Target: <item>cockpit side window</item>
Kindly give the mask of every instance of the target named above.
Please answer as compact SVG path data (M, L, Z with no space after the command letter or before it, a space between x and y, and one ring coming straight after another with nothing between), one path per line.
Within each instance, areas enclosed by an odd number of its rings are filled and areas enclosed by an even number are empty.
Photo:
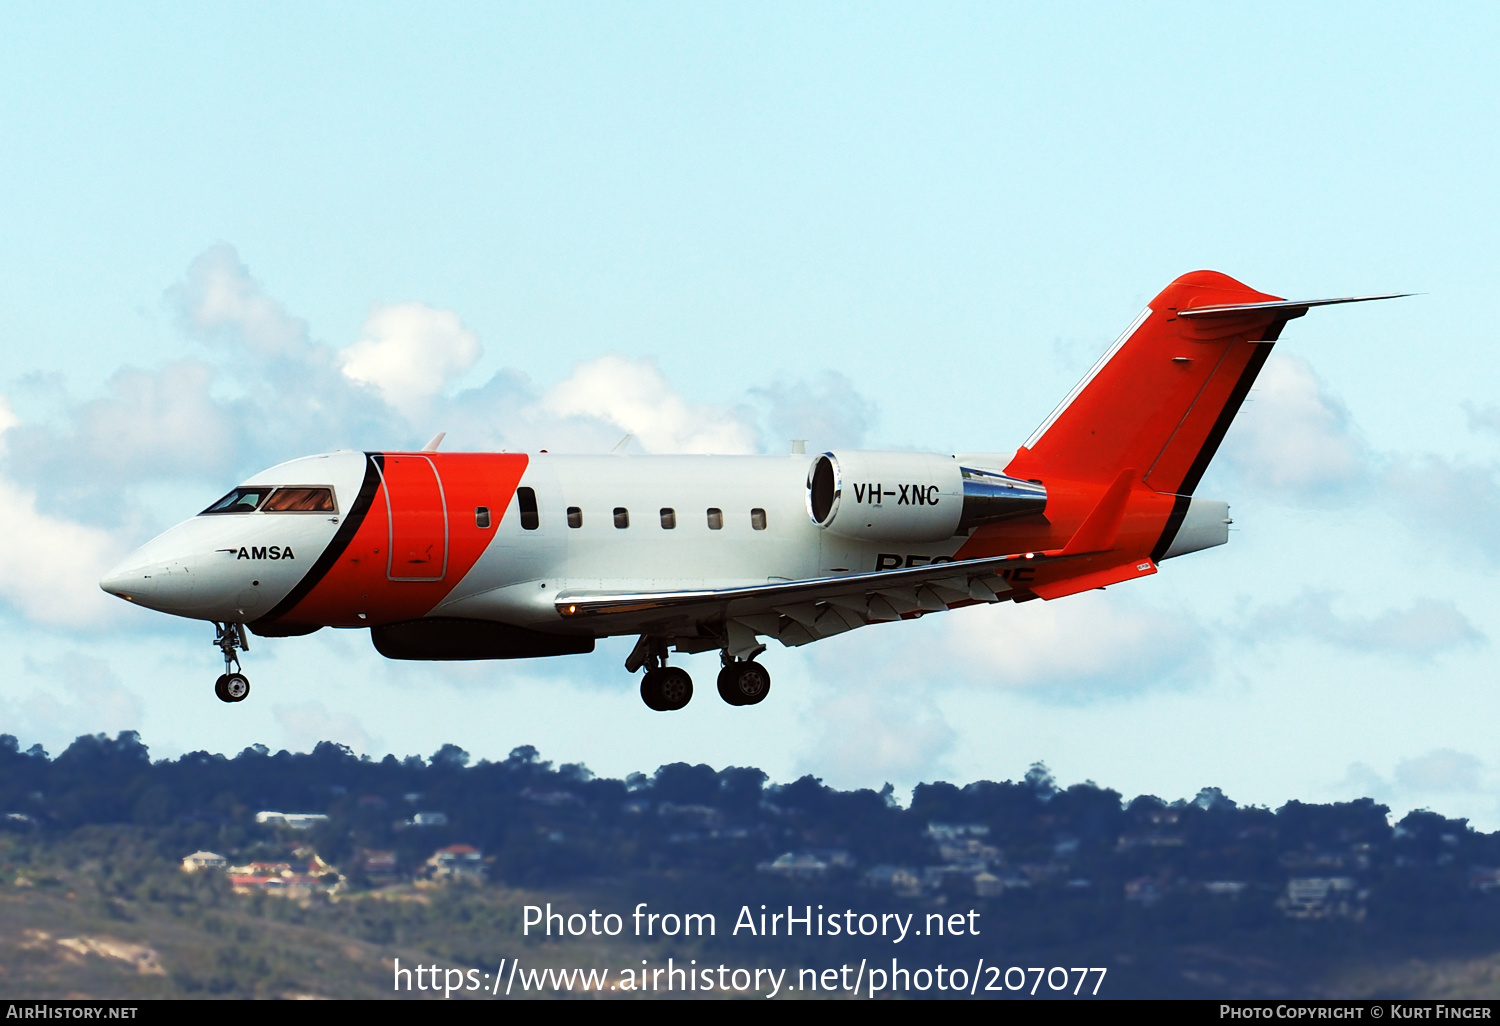
M306 512L329 513L336 512L332 489L325 487L294 486L278 488L262 508L266 512Z
M235 489L207 508L199 515L227 513L246 513L255 511L273 489L272 486L247 487L243 486Z

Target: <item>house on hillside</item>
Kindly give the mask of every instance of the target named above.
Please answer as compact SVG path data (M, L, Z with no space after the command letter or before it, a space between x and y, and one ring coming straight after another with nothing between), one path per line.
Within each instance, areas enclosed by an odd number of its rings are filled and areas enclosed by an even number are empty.
M182 863L183 872L196 872L202 870L224 870L227 865L227 859L223 856L212 852L199 850L183 858Z
M454 844L438 850L426 860L425 864L433 880L479 883L484 881L486 869L483 863L481 852L473 846L462 844Z
M287 813L267 810L255 813L255 820L258 825L277 827L285 827L296 830L307 830L321 823L327 822L329 818L326 814L308 813Z

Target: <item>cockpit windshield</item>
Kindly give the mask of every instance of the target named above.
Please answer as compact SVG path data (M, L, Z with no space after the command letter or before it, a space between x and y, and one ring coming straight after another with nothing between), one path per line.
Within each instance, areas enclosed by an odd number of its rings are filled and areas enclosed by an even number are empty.
M255 511L269 494L273 490L272 486L247 487L243 486L235 489L203 511L201 515L227 513L246 513Z
M332 489L327 487L301 486L278 487L274 486L242 486L235 489L205 510L202 514L248 513L258 510L269 513L306 512L332 513L337 511Z
M307 487L300 486L279 488L262 509L267 512L336 512L331 488L323 487Z

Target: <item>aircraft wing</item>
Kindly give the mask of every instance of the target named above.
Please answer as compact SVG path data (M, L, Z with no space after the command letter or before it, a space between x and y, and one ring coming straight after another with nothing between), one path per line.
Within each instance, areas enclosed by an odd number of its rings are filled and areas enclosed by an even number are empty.
M558 594L554 604L564 620L581 621L606 617L640 624L642 630L668 631L672 628L722 620L731 635L731 651L747 651L755 647L755 634L774 637L786 645L801 645L873 622L889 621L976 602L997 602L1014 590L1008 578L1025 582L1036 568L1089 554L1064 554L1059 550L934 563L917 567L715 589L627 592L570 591Z

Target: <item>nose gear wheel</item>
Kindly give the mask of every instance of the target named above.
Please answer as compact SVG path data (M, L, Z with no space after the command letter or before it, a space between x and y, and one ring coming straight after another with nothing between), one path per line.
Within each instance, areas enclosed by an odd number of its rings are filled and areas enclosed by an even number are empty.
M215 683L215 694L222 701L233 704L242 701L249 695L250 685L247 677L241 672L237 652L249 650L248 637L244 624L215 621L216 635L213 643L222 651L226 670Z

